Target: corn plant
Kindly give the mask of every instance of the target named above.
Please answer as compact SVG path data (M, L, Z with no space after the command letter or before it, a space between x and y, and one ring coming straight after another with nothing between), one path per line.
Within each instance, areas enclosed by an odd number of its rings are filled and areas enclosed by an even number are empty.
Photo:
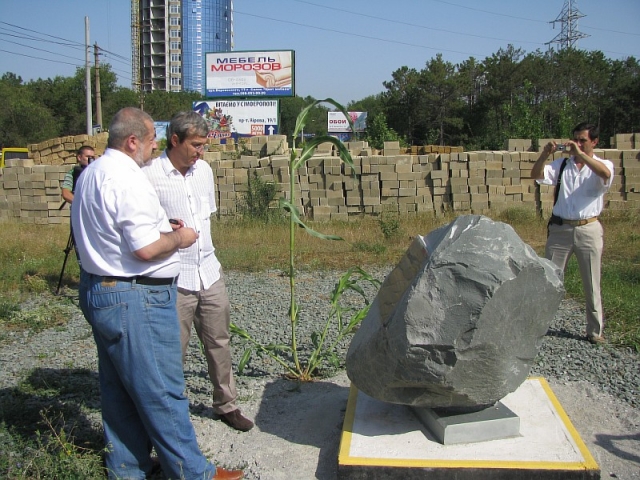
M278 344L264 345L254 339L248 332L233 325L231 329L233 333L243 338L248 346L243 355L238 366L240 373L248 363L253 352L268 355L284 367L292 378L302 381L310 381L320 365L325 359L335 364L337 360L334 353L336 345L347 335L352 333L367 313L370 305L359 282L367 282L379 287L379 282L359 267L351 268L340 278L331 295L331 308L323 330L312 335L313 350L305 366L300 362L298 351L298 342L296 330L300 312L296 298L295 283L295 230L301 227L306 233L322 239L337 241L343 239L339 236L321 233L311 228L303 222L300 212L295 205L295 180L298 169L310 159L319 145L328 142L335 146L343 162L355 172L353 161L344 144L333 136L317 136L303 143L303 147L299 153L296 149L295 140L299 133L303 131L310 111L320 103L330 103L342 111L353 129L353 123L343 106L329 98L324 100L318 100L309 105L298 115L293 135L293 142L289 160L289 187L288 198L282 196L279 200L279 207L289 216L289 261L288 272L290 291L289 321L290 325L290 345ZM350 290L356 292L364 298L365 306L359 310L341 308L340 299L345 292ZM331 343L327 342L328 334L332 321L337 323L337 336ZM345 313L353 315L345 322ZM293 364L287 363L287 356L291 357Z

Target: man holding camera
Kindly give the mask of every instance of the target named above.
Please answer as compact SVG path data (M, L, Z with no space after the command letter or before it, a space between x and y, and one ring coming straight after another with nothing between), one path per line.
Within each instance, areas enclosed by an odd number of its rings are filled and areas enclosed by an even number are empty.
M85 145L78 149L76 157L78 162L65 176L62 185L62 197L64 201L70 204L73 203L75 187L78 179L83 170L95 159L95 151L93 147Z
M573 131L573 140L560 147L554 142L548 142L532 169L531 176L541 185L556 185L555 201L548 227L548 236L544 256L560 267L565 269L571 255L575 253L582 280L586 302L587 340L593 344L601 344L605 341L603 335L604 322L600 288L601 262L603 247L603 229L598 219L604 205L604 195L611 186L614 175L614 169L611 161L601 159L593 153L599 139L599 128L595 125L584 122L576 126ZM545 166L545 161L556 150L566 151L570 156L566 158L559 158Z

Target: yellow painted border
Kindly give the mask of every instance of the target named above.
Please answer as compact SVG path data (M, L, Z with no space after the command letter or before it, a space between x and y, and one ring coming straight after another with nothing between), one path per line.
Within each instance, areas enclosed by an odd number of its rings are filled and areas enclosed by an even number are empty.
M339 450L338 459L338 464L346 466L369 466L439 468L480 468L513 469L566 470L599 470L599 467L590 453L545 379L541 377L532 377L528 379L538 381L549 398L566 428L576 444L583 457L584 462L547 462L513 461L431 460L417 460L356 457L350 457L350 448L358 394L358 389L351 383Z
M563 422L580 451L584 459L584 465L588 470L599 469L599 467L597 463L590 453L586 445L575 428L546 380L542 377L532 377L529 379L539 381Z

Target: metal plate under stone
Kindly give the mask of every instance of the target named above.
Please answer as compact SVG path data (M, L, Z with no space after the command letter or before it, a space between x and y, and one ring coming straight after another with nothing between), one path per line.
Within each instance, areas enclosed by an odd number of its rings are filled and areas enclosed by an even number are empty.
M437 412L433 409L416 407L412 408L413 412L430 431L441 444L448 445L488 441L519 436L520 426L520 420L518 416L501 402L497 402L494 406L472 413L457 414L453 413L446 414Z

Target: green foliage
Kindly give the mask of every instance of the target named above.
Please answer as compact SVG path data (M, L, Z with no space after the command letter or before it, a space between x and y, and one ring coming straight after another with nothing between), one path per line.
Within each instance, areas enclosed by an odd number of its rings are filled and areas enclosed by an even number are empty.
M398 212L392 212L387 210L383 210L378 220L379 225L385 240L390 240L399 236L401 232L400 225L400 220Z
M497 220L498 220L511 225L527 224L528 223L532 224L536 223L543 224L543 220L539 214L532 208L519 207L510 207L497 214Z
M351 244L354 251L367 253L378 254L383 254L386 250L386 245L379 243L371 243L363 241L358 241Z
M180 111L191 110L194 101L202 100L203 96L197 92L169 92L162 90L154 90L144 94L143 99L144 110L156 120L161 121L167 121L171 119L173 115Z
M445 61L440 54L428 60L420 70L403 66L390 74L390 80L383 83L384 91L349 103L349 110L367 111L370 126L379 115L385 120L382 134L369 132L369 143L376 148L383 148L380 142L404 139L409 145L428 144L464 145L467 149L502 149L507 138L566 138L580 120L600 124L602 145L607 146L610 137L620 132L636 132L640 129L640 64L634 56L619 60L607 59L601 51L585 51L573 49L528 53L509 45L481 61L472 57L455 65ZM80 67L72 78L58 77L27 82L9 72L0 79L0 140L6 146L24 146L56 136L86 133L84 69ZM108 125L114 113L124 106L141 106L157 120L166 120L179 110L190 109L193 101L203 99L199 93L154 91L141 96L132 90L117 86L117 78L109 64L102 64L100 69L103 124ZM304 133L319 136L327 134L327 108L311 97L296 97L280 99L279 132L291 138L296 127L296 117L308 105L315 104L308 113ZM395 132L395 136L385 137L384 132Z
M13 302L5 301L0 301L0 320L5 322L11 318L14 314L20 310L19 305Z
M63 427L55 427L59 423L64 423L64 419L61 414L55 419L49 419L47 411L40 411L42 420L48 430L44 432L36 431L33 440L24 439L18 435L0 434L0 474L3 478L64 479L73 479L100 478L105 476L102 455L91 449L81 447L76 444L74 437L67 433Z
M280 99L280 114L279 133L290 138L293 136L296 125L296 120L298 116L307 106L312 105L312 108L308 111L306 124L304 130L305 137L310 134L316 136L327 135L327 115L328 109L324 106L315 101L315 99L309 96L304 98L296 96L294 97ZM296 135L302 134L302 131L298 131Z
M248 176L248 189L243 195L240 204L240 210L243 216L248 219L261 221L266 223L280 218L280 214L278 210L274 208L277 194L277 188L274 183L264 181L254 169L252 174Z
M384 142L389 141L400 141L402 140L396 132L387 126L387 125L384 113L379 113L371 118L371 119L368 123L365 134L365 139L371 147L381 150L384 146Z

